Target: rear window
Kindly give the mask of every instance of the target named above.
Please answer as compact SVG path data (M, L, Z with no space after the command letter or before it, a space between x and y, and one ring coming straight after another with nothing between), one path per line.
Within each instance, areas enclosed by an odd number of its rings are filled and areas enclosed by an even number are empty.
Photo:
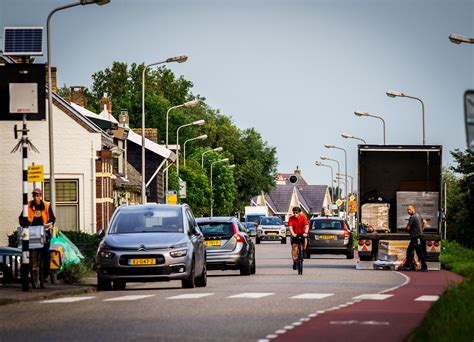
M144 208L129 210L125 210L118 212L111 225L108 232L110 234L143 233L152 233L161 232L180 233L184 232L182 213L179 208L171 208Z
M260 220L260 224L263 225L282 225L282 220L278 217L262 217Z
M338 220L332 220L328 219L330 220L314 220L311 225L311 229L314 230L341 230L343 229L343 225L342 221Z
M198 223L199 227L206 238L207 237L229 237L233 236L234 232L233 225L232 223L209 222L207 223Z

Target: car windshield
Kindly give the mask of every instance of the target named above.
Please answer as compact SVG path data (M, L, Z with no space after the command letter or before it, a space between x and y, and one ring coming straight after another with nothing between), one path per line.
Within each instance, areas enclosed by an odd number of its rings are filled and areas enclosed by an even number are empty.
M260 220L260 225L282 225L282 220L278 217L262 217Z
M111 225L108 232L110 234L143 233L154 233L161 232L180 233L184 232L182 213L179 207L174 208L165 207L163 208L135 208L131 210L125 210L118 212Z
M339 230L343 229L342 226L342 221L338 220L334 220L328 219L329 220L322 219L320 220L315 220L312 222L311 229L314 230Z
M206 238L207 237L230 237L234 235L233 223L229 222L207 222L205 223L198 223L199 227Z

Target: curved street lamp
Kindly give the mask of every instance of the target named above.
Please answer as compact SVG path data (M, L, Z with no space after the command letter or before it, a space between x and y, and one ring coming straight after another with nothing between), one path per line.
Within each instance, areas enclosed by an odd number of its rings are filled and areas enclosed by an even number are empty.
M355 193L353 191L353 178L355 177L348 175L346 176L350 178L350 182L351 194ZM343 177L346 175L341 173L336 173L336 176L339 177Z
M474 38L469 38L462 35L460 34L454 33L450 35L449 36L449 40L453 43L457 44L466 43L473 44L474 42Z
M206 154L213 151L218 152L223 151L223 147L219 147L209 150L206 151L202 153L201 162L201 166L203 169L204 155Z
M323 160L333 161L337 163L338 170L338 174L340 171L340 164L338 160L330 158L326 156L320 156L320 159ZM338 191L339 192L340 187L340 183L338 179L337 183Z
M360 117L364 116L367 117L371 117L376 118L382 121L383 127L383 144L386 145L386 133L385 122L383 118L379 116L371 114L367 112L357 111L354 112L355 115Z
M174 62L181 63L185 62L189 58L183 54L178 56L170 57L165 60L157 62L152 63L144 66L142 73L142 133L142 144L141 148L142 170L142 204L146 203L146 183L145 167L146 163L145 152L145 127L146 129L145 122L145 76L147 69L153 66ZM168 146L165 147L168 148Z
M342 133L341 135L343 138L352 139L358 140L364 142L362 143L367 144L365 140L361 138L356 137L345 133Z
M224 158L219 160L218 160L211 163L210 170L210 179L211 197L211 217L213 217L213 203L214 199L213 188L213 165L217 163L226 162L230 161L229 160L229 158Z
M51 19L54 14L59 11L81 5L95 4L100 5L104 5L110 2L110 0L80 0L80 1L62 6L56 8L50 12L47 18L47 59L48 81L48 123L49 145L50 181L50 201L53 212L56 212L56 195L54 163L54 139L53 114L52 87L51 64L52 63L51 58L52 53L51 42Z
M186 143L190 141L199 140L203 140L208 138L207 134L204 134L197 137L189 139L184 142L183 155L183 165L186 166Z
M424 104L422 100L420 98L412 96L407 95L402 92L397 91L393 90L388 90L386 93L387 96L392 98L399 97L404 97L416 100L420 102L422 107L422 129L423 145L427 144L426 143L425 134L425 113Z
M348 185L347 178L347 152L344 148L336 146L332 144L325 144L324 146L329 149L330 148L338 149L344 151L345 161L345 194L346 202L347 203L348 190L347 187L348 189L347 183ZM346 204L345 209L345 216L347 220L347 204Z
M205 124L205 120L201 119L202 120L198 120L191 123L185 124L179 127L178 128L176 134L176 157L177 173L179 179L179 177L179 134L179 130L182 128L190 126L198 126L203 125Z
M331 202L334 203L334 197L333 180L333 170L332 166L322 163L318 161L315 161L315 165L317 166L321 166L330 168L331 172L331 178L330 185L332 189L331 194Z

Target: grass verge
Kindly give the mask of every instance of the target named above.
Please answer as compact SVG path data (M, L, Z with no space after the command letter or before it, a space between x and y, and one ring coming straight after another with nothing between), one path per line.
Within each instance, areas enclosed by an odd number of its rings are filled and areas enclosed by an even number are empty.
M474 341L474 326L473 322L474 304L474 250L463 248L456 242L442 241L443 250L441 254L441 263L443 268L462 275L466 279L461 283L452 285L431 307L420 326L415 331L409 339L409 341Z

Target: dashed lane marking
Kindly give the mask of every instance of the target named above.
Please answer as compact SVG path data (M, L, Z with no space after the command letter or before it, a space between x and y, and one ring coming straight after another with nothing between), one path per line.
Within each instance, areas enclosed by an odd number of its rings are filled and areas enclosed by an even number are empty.
M303 294L297 295L289 298L293 299L321 299L329 297L335 295L332 293L305 293Z
M125 295L127 296L123 296L105 299L102 301L131 301L138 300L151 297L155 296L153 295Z
M195 293L193 294L185 294L169 297L166 298L168 299L196 299L211 296L215 294L213 293Z
M394 295L388 294L364 294L354 297L353 298L353 299L364 300L384 300L393 296Z
M42 301L41 303L69 303L82 301L92 299L96 297L91 296L89 297L65 297L57 299L47 300Z
M265 297L270 296L276 294L274 293L255 292L249 292L247 293L243 293L227 297L228 298L247 298L256 299Z
M431 301L433 302L438 300L439 298L439 296L435 295L424 295L415 299L415 301Z

